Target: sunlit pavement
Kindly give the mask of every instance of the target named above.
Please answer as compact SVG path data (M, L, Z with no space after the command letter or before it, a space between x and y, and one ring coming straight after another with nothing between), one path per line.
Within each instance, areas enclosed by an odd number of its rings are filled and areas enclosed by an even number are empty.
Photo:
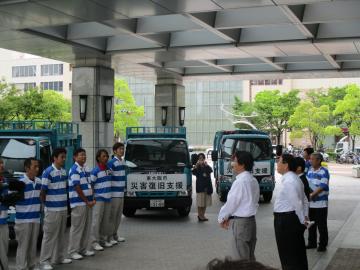
M194 200L191 213L188 218L179 218L174 210L162 211L138 211L134 218L124 218L121 230L126 242L97 253L96 256L66 265L57 266L56 269L127 269L131 270L138 269L202 269L212 258L223 258L230 254L230 244L231 232L220 229L217 223L217 214L222 204L213 194L213 206L209 208L207 212L208 222L199 223L197 220L196 205ZM330 246L328 254L320 254L315 250L308 251L309 268L324 269L332 251L331 244L334 239L339 242L341 237L346 238L346 230L344 233L344 225L352 214L360 201L360 178L352 178L351 173L351 165L329 164L331 176L330 184L329 229ZM273 228L273 200L270 204L261 203L257 216L257 236L256 257L260 262L276 267L280 267ZM10 252L11 267L15 262L15 249L13 245ZM275 177L279 181L279 174ZM278 188L281 182L277 181Z

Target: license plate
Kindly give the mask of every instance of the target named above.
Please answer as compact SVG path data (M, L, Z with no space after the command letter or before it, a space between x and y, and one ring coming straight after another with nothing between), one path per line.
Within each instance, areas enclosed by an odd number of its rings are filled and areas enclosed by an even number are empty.
M165 207L165 201L163 200L150 200L150 207L158 208L162 207Z

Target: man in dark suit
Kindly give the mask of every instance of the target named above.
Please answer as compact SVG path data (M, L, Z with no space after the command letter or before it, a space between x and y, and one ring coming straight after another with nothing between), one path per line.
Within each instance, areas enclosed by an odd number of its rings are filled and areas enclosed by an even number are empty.
M305 171L306 164L304 159L300 157L296 157L295 159L296 163L296 173L301 180L304 186L304 192L308 200L309 202L310 200L310 196L311 190L306 176Z

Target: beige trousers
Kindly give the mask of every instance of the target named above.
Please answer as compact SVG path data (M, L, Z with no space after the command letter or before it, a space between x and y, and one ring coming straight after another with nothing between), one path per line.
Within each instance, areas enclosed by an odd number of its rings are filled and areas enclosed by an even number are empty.
M37 262L36 256L37 246L37 242L39 233L40 225L39 223L20 223L15 225L15 231L18 244L17 248L16 259L16 270L23 270L32 269L36 266Z
M70 256L74 253L84 254L89 247L89 239L91 227L92 215L92 209L87 206L78 206L73 208L72 207L71 216L71 225L69 239L69 247L68 252Z
M7 258L8 249L9 233L8 224L0 224L0 264L1 262L0 268L0 270L2 266L4 270L9 270L8 265L8 256Z
M111 235L116 241L118 238L118 231L120 226L122 215L124 202L124 198L112 198L111 205L111 215L110 222L112 227L111 231Z
M45 214L43 228L43 237L40 256L40 263L41 265L46 263L57 264L61 262L65 258L66 246L66 242L65 235L67 215L67 210L59 211L47 211L46 209Z

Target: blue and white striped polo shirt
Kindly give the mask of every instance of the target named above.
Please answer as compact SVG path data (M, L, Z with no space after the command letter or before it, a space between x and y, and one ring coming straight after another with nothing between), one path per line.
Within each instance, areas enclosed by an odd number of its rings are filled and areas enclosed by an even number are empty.
M101 170L98 165L92 170L91 175L91 182L94 189L95 197L97 201L111 202L112 191L111 188L112 179L111 172L108 168L105 170Z
M53 165L48 167L43 173L42 178L42 183L41 190L47 191L46 192L45 210L50 211L62 211L67 210L67 182L68 176L64 168L58 169Z
M71 209L72 208L79 206L85 206L86 204L79 196L75 188L75 186L79 185L82 190L84 195L86 196L88 201L92 201L93 199L92 189L90 183L90 173L85 167L81 167L76 161L69 172L69 196Z
M40 207L41 203L40 201L41 179L35 177L35 181L31 181L26 174L19 180L25 183L24 195L24 199L17 202L16 205L16 216L15 223L19 224L20 223L40 223Z
M8 213L8 207L4 205L0 202L0 225L8 224L7 223ZM8 194L8 188L3 188L0 194L1 195L3 196ZM3 179L3 183L5 183L7 182L6 179Z
M321 167L317 170L316 170L312 167L308 170L307 176L307 180L308 178L310 188L314 191L318 189L318 188L322 188L323 190L322 192L318 194L314 200L310 201L310 208L323 208L328 207L329 184L329 180L330 178L329 173L327 169L323 167Z
M112 193L112 198L120 198L124 197L124 191L126 184L126 179L125 170L126 166L124 160L120 160L115 156L113 159L108 162L108 167L111 169L112 173L112 181L111 185Z

